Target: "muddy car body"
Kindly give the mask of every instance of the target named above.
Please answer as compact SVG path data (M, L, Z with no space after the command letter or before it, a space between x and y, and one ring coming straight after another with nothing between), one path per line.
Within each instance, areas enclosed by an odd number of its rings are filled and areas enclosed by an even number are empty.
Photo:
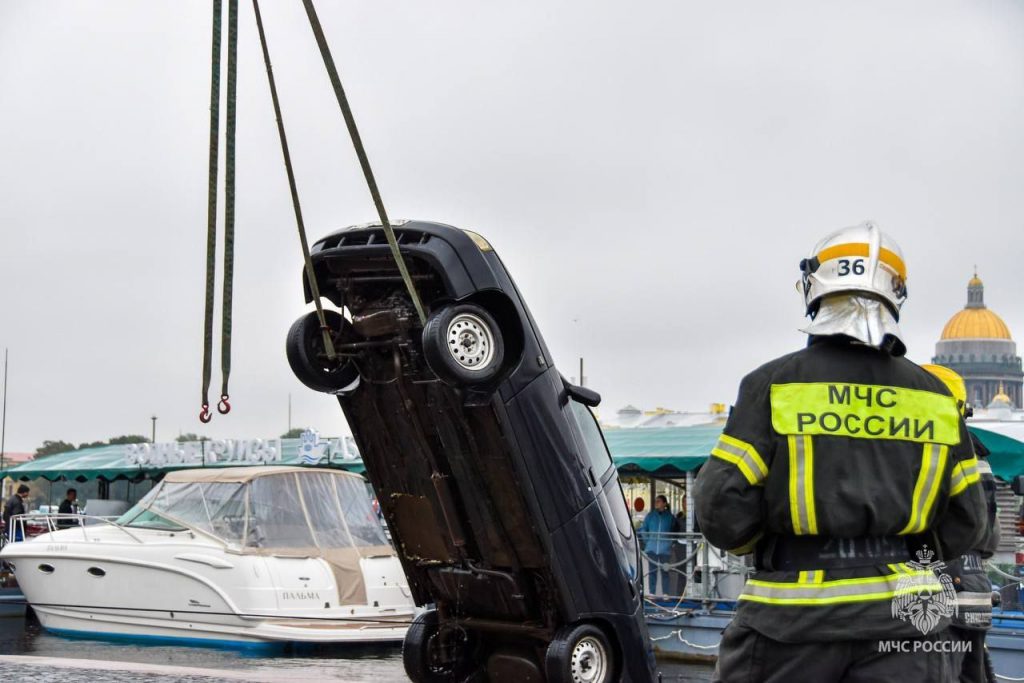
M435 605L411 626L402 652L408 674L416 681L452 680L651 681L653 658L643 616L638 547L615 468L590 408L600 400L596 393L570 384L558 371L534 321L499 256L481 236L438 223L407 221L394 226L400 249L428 315L427 325L421 325L379 225L342 230L320 240L310 249L319 292L338 309L326 317L338 357L328 359L315 312L299 319L289 333L288 358L298 377L311 388L337 395L358 445L418 605ZM313 297L305 279L307 301Z

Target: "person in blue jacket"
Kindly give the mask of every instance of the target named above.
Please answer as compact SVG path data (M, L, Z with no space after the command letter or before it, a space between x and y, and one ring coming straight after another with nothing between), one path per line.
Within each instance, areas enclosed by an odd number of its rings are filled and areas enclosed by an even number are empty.
M670 511L667 499L663 494L655 497L654 508L643 520L640 530L640 537L644 544L644 551L648 558L649 563L648 580L648 589L651 596L658 596L658 576L661 576L661 594L667 594L669 590L669 571L663 567L670 561L672 538L665 535L678 531L678 524L676 518Z

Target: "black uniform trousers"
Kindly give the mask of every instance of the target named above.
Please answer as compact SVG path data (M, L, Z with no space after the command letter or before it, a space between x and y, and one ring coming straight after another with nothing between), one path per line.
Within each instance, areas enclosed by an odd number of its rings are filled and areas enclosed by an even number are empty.
M719 650L720 654L713 679L717 683L890 683L942 683L956 681L950 656L942 645L951 639L947 631L916 639L902 639L901 651L880 651L879 640L856 640L825 642L785 643L773 640L748 627L732 623L725 629Z
M953 670L959 673L959 683L988 683L995 678L990 676L985 656L985 641L986 631L978 629L972 629L960 628L953 626L950 630L951 637L962 644L951 655Z

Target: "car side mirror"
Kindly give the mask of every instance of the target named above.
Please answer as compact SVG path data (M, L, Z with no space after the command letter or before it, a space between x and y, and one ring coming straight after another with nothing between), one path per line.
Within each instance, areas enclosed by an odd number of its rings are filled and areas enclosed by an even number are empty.
M585 387L572 384L563 377L562 379L565 390L571 398L582 404L591 408L596 408L601 403L601 397L599 393Z
M1018 475L1012 480L1011 485L1011 489L1016 495L1020 496L1024 496L1024 475Z

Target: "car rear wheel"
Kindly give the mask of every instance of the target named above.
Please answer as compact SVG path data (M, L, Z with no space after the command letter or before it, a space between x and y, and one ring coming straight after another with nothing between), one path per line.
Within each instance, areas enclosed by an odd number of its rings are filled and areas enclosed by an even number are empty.
M545 670L548 683L609 683L614 680L615 666L613 651L606 636L600 628L590 624L578 624L564 627L558 632L548 647L545 660Z
M460 628L442 630L437 610L429 610L416 617L408 629L403 644L402 656L405 672L414 683L462 682L473 672L476 664L473 660L473 653L469 634Z
M315 391L332 394L346 394L358 387L360 375L358 369L351 360L338 357L333 361L328 359L318 317L315 312L310 312L294 322L288 333L286 343L286 352L289 364L296 377L306 386ZM330 329L334 340L342 338L351 324L337 311L324 310L325 322Z
M457 304L442 308L431 316L423 330L422 339L425 357L432 371L444 382L457 386L475 386L493 381L501 371L504 358L504 345L500 329L493 317L483 308L474 304Z

